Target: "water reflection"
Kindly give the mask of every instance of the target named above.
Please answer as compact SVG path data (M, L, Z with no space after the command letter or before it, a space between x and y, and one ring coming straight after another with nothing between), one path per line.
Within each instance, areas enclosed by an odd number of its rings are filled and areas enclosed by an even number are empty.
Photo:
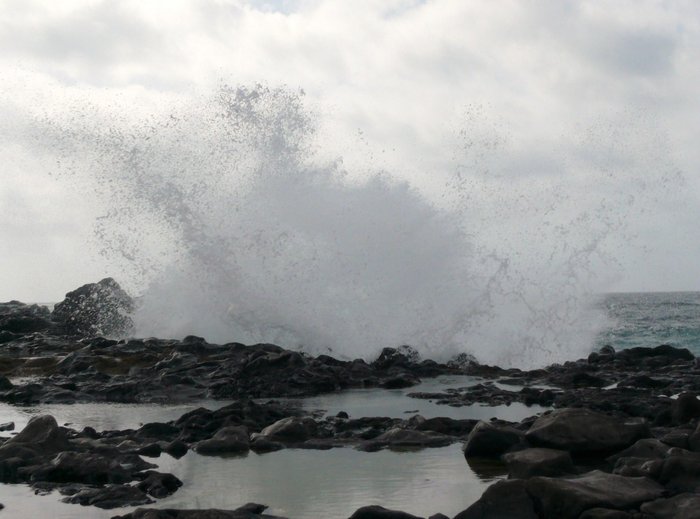
M502 464L481 460L466 462L459 443L448 447L407 452L387 450L371 453L345 448L322 451L291 449L260 455L252 453L232 458L206 457L190 452L178 461L165 455L155 461L161 471L173 473L185 483L177 493L153 505L161 508L213 508L232 509L251 501L269 504L271 513L292 518L346 518L360 506L378 504L426 517L438 512L453 516L473 503L491 482L506 475ZM545 410L538 406L527 407L521 404L493 407L479 406L450 407L427 400L409 398L407 394L414 391L437 392L471 385L480 381L471 377L439 377L412 388L397 390L372 389L348 391L293 401L307 410L323 409L326 414L333 415L342 410L354 417L377 416L408 418L417 412L427 418L445 416L460 419L470 418L487 419L494 417L516 421ZM0 404L0 422L14 421L20 431L32 415L51 414L62 424L69 424L76 430L88 425L99 430L134 428L148 422L173 420L199 406L215 409L227 405L229 401L202 401L186 405L169 405L98 404L46 405L23 408ZM60 503L59 494L37 497L26 485L0 485L0 502L5 504L7 517L32 517L38 519L108 518L125 513L130 509L108 511Z
M382 451L369 454L348 448L320 451L292 449L260 455L252 453L243 458L229 459L204 457L191 452L179 461L168 459L160 464L161 470L170 471L183 480L184 487L174 495L160 502L158 506L177 507L198 506L220 508L231 508L249 500L269 504L273 513L293 518L317 517L346 518L358 507L371 504L380 504L389 508L401 509L420 516L427 516L441 512L451 517L474 502L494 479L503 476L503 472L477 476L465 462L459 444L443 448L408 452Z
M494 417L511 421L519 421L548 409L538 405L527 406L518 402L500 406L487 406L478 404L456 407L445 405L438 405L435 401L408 397L407 395L414 392L442 392L450 388L464 388L483 381L479 378L466 376L445 376L432 379L427 379L420 384L409 388L392 390L378 389L358 389L326 394L302 399L278 399L309 411L322 410L324 415L333 416L343 410L352 418L379 416L405 419L417 413L426 418L445 417L456 419L480 419L487 420ZM517 391L520 387L504 386L507 390Z

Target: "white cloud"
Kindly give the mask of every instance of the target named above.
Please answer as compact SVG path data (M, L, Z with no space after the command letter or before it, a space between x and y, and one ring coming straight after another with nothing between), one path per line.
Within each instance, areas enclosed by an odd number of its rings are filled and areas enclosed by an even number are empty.
M658 178L639 179L653 173L637 158L651 158L660 168L672 163L687 172L684 193L663 196L683 198L683 203L657 208L664 214L639 216L633 233L644 235L660 221L674 232L653 234L645 239L650 252L622 251L620 257L631 266L620 286L627 289L700 288L696 261L687 261L678 269L667 251L698 259L692 236L700 189L694 174L700 164L697 84L700 79L700 15L695 2L526 2L400 1L171 1L163 2L75 0L62 2L4 2L0 8L0 109L5 117L0 145L3 157L22 142L12 124L21 125L22 117L69 117L82 104L91 103L101 113L124 122L169 109L172 105L211 90L220 82L249 84L259 81L305 89L310 103L322 111L328 156L342 155L349 167L377 165L397 172L427 191L437 195L457 163L490 168L490 180L501 187L481 191L480 208L513 218L513 211L498 210L497 205L514 203L504 186L558 185L560 199L576 204L573 186L615 204L625 199L625 181L633 194L652 204L638 182L647 181L656 191ZM40 169L0 179L0 217L13 223L0 229L1 242L12 243L15 253L2 255L2 272L56 270L51 257L77 257L73 244L85 238L86 223L73 220L95 215L95 208L75 206L66 214L59 187L52 196L36 195L50 182ZM55 298L76 284L73 275L28 290L25 283L8 273L0 286L0 297ZM57 236L47 257L36 257L27 220ZM615 179L601 183L601 164L614 172ZM537 213L537 200L526 200L520 209ZM18 212L29 215L25 223L7 219ZM639 258L651 257L651 271ZM606 152L605 140L615 141ZM465 151L460 145L478 143ZM28 268L27 256L37 259ZM668 141L660 147L657 135Z

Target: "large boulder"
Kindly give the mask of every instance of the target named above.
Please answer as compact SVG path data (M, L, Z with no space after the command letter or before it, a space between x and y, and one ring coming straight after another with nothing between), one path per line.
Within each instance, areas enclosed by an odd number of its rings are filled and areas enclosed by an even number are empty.
M700 455L677 449L672 449L667 458L663 460L657 480L673 493L691 492L695 493L700 492Z
M68 439L65 429L59 427L54 417L50 415L40 415L30 419L28 423L22 431L7 441L0 449L0 451L8 446L23 445L34 451L43 454L48 454L55 453L68 448Z
M306 441L314 435L317 428L317 424L312 418L306 417L296 417L292 416L280 420L264 428L260 434L270 440L275 441L294 443L298 443Z
M468 437L463 450L465 457L499 457L506 452L522 442L523 438L523 433L509 426L503 426L481 421L473 428Z
M349 519L423 519L421 518L405 512L387 509L381 506L375 505L369 506L361 507L352 514Z
M454 519L538 519L539 517L535 510L533 501L525 489L525 482L521 480L505 480L496 483L488 487L480 499L465 510L456 515Z
M525 479L536 476L558 476L575 473L572 458L568 452L559 450L543 448L530 448L505 454L502 459L507 464L509 478L521 479Z
M212 438L198 442L194 447L195 451L200 454L207 455L237 454L248 452L250 447L248 430L243 426L229 426L222 428L216 432Z
M54 320L61 323L68 334L88 337L99 336L119 336L129 333L133 326L133 322L130 316L134 309L133 299L124 291L113 278L105 278L97 283L87 284L71 292L67 293L65 299L54 307L52 314Z
M645 477L624 477L596 470L578 477L564 478L535 477L526 481L527 492L533 499L542 516L563 519L577 519L584 511L594 508L604 508L618 510L627 510L635 508L645 502L661 497L666 491L661 485Z
M586 409L572 408L567 408L553 411L538 418L532 425L524 437L533 445L565 450L580 454L587 453L607 453L622 449L632 444L639 439L649 437L650 433L649 426L643 419L633 418L624 420Z
M656 519L698 519L700 508L700 495L694 494L686 493L665 499L659 499L646 503L641 506L641 512Z
M36 332L41 332L49 330L53 325L50 319L50 313L47 307L36 305L27 305L18 301L8 301L10 302L0 303L0 332L7 332L10 338L15 334L21 335Z

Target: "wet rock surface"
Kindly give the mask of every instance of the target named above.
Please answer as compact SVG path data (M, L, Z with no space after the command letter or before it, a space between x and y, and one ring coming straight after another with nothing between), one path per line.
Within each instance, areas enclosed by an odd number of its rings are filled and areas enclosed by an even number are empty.
M206 398L233 400L231 404L216 410L198 408L168 423L147 423L137 429L98 432L88 427L80 431L59 426L50 415L35 417L17 434L0 442L0 482L29 484L40 493L59 491L67 503L107 508L149 505L178 491L182 484L175 476L155 471L151 460L166 453L178 459L191 450L201 455L222 456L296 448L314 449L355 448L368 452L430 448L461 442L470 467L485 462L498 465L509 477L491 485L479 500L454 518L632 518L699 517L700 498L700 364L689 351L666 345L620 351L607 347L580 360L530 371L482 365L465 355L443 364L421 359L411 347L385 348L375 361L334 359L326 354L314 357L270 344L211 344L194 335L178 340L117 338L131 327L129 313L134 302L110 279L72 291L54 311L14 301L0 304L0 401L21 405L86 402L163 403L189 402ZM346 413L325 417L268 399L307 396L353 388L406 388L423 379L444 374L464 374L481 378L476 384L433 392L413 392L409 396L451 406L521 404L552 409L519 421L424 418L352 417ZM272 518L262 505L250 504L235 510L178 510L142 508L118 517L125 519ZM371 505L347 514L355 518L412 518L406 513ZM0 424L2 431L12 431L14 424Z

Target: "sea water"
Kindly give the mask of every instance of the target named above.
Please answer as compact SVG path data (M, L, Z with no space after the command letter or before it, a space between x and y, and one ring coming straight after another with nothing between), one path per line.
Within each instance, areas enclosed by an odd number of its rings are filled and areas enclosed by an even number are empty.
M622 349L639 346L652 347L664 344L687 348L696 355L700 355L700 292L655 292L651 293L626 293L606 295L600 304L609 317L609 325L599 335L596 341L597 348L608 343L616 349Z

